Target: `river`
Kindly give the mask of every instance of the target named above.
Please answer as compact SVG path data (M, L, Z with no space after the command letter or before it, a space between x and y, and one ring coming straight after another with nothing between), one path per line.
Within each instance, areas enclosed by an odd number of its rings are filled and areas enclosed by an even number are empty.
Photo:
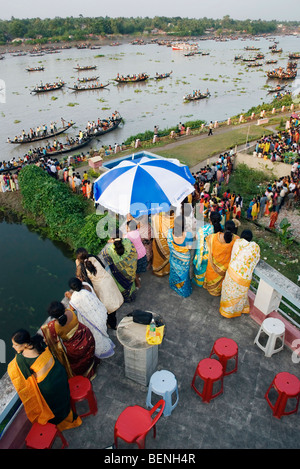
M45 239L35 232L30 231L28 227L18 223L13 218L7 219L0 216L0 235L2 250L0 293L0 340L5 342L6 355L5 360L0 356L0 378L5 372L9 361L14 357L15 353L11 345L11 334L21 327L29 330L31 334L35 333L47 318L47 308L51 301L61 299L68 288L68 279L74 275L74 262L69 251L60 244L55 244L49 240Z
M276 66L286 66L289 53L300 51L300 38L295 36L282 36L276 38L279 43L277 47L283 49L282 54L271 54L269 47L274 42L269 38L249 39L245 40L239 39L220 42L209 40L198 41L199 49L210 55L186 57L182 51L174 51L169 47L156 44L134 45L128 43L117 46L104 46L99 49L65 49L59 53L33 57L29 55L16 57L6 52L5 59L0 61L0 78L5 86L5 96L0 103L0 160L5 160L24 155L31 145L11 145L6 142L8 137L13 138L17 135L21 135L23 128L27 133L30 128L56 121L60 125L62 117L67 120L73 120L77 125L67 133L74 136L86 126L87 122L110 116L115 110L119 111L125 122L122 127L93 141L84 151L106 145L124 142L128 137L147 130L153 130L154 126L164 129L189 120L222 121L229 117L246 111L255 105L271 101L271 95L266 93L266 85L274 85L273 81L267 79L266 72L275 66L265 64L266 59L278 59ZM68 89L76 81L78 76L82 77L98 75L100 83L110 83L109 87L101 90L74 92ZM259 47L265 58L261 67L247 68L246 62L234 61L236 55L250 56L256 53L244 50L246 46ZM143 72L150 74L150 79L145 82L119 85L112 80L119 74L124 75ZM66 81L66 86L60 90L41 94L29 93L40 81L51 83L60 79ZM207 87L211 94L211 98L188 103L184 103L183 96L195 90L206 91ZM97 65L97 70L77 72L74 68L78 65ZM155 73L164 73L173 71L171 77L161 80L154 80ZM44 65L44 71L34 72L27 72L25 67L35 67ZM64 136L59 136L60 141L64 141ZM292 89L293 83L288 85Z

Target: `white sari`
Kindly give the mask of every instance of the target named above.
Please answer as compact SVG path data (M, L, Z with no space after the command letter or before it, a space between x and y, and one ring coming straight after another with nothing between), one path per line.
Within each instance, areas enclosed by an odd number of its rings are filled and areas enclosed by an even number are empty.
M93 289L89 284L82 282L84 287L85 284L93 291L91 292L83 288L79 292L75 291L73 292L70 300L70 305L75 309L79 321L88 327L91 331L95 340L95 356L101 359L111 357L114 353L114 344L109 337L107 330L107 311L105 307L97 297Z

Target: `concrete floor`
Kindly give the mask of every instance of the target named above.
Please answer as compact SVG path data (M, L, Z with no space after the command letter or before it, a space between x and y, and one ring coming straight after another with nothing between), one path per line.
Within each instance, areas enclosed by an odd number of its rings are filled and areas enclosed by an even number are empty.
M300 420L297 414L285 416L280 419L275 418L264 397L267 388L277 373L286 371L299 376L299 365L292 362L292 351L287 348L269 358L253 343L259 327L249 315L244 315L240 318L230 319L223 318L218 312L219 298L211 297L204 289L194 286L192 294L189 298L182 298L169 288L169 277L157 278L148 272L142 275L142 286L134 303L123 305L117 313L118 322L126 315L136 309L143 309L159 313L165 319L166 331L163 342L159 347L158 370L164 369L173 372L177 379L179 392L179 401L177 406L169 417L162 416L157 424L157 435L155 440L151 433L147 436L146 448L155 450L168 449L196 450L201 449L293 449L300 448L299 432L300 428ZM80 427L64 432L69 444L69 449L105 449L113 444L114 425L119 415L127 406L138 405L146 408L147 387L125 377L123 347L119 342L114 331L109 330L109 334L116 345L114 356L101 362L96 378L92 382L98 405L98 415L86 417ZM191 387L191 382L198 362L208 356L215 340L223 336L231 338L237 342L239 349L238 372L224 378L224 392L209 403L204 403ZM137 448L120 442L119 449Z

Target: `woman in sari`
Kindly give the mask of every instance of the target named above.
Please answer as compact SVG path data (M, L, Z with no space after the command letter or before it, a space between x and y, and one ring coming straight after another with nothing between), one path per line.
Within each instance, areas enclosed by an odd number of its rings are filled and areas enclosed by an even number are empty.
M233 246L230 262L222 286L222 290L220 304L220 314L227 318L239 317L243 313L249 313L250 308L249 307L248 292L252 278L253 272L260 258L260 249L258 245L252 241L252 232L249 230L244 230L241 235L241 238L236 240Z
M193 260L194 272L193 282L198 286L203 287L204 280L208 261L208 250L207 246L206 239L208 235L222 231L222 228L220 224L221 220L221 216L219 212L210 212L210 223L203 226L199 228L196 234L196 246L194 258Z
M96 295L106 308L108 315L107 322L109 327L116 330L116 311L120 308L124 301L124 299L115 281L110 273L106 271L101 259L96 256L88 254L87 250L83 248L79 248L76 252L76 275L80 280L91 284L94 290Z
M137 266L137 261L138 257L137 252L132 242L128 239L120 237L122 233L117 230L115 237L111 237L107 244L101 251L100 256L109 268L112 275L115 280L120 291L123 296L126 303L135 300L136 288L135 281Z
M167 239L169 229L173 229L174 225L174 210L170 208L170 212L162 212L155 214L152 218L153 241L152 244L153 251L152 268L153 274L159 277L169 275L170 271L170 261L169 263L170 252Z
M190 277L190 268L191 252L193 241L193 236L191 232L184 232L184 216L178 216L175 220L173 229L169 229L168 234L168 242L170 253L170 271L169 284L172 289L181 296L188 297L192 292L192 287Z
M95 371L99 361L95 356L95 340L89 328L79 322L75 313L70 309L65 307L63 303L54 300L49 306L48 311L49 316L54 319L41 327L45 340L53 356L56 357L65 368L69 377L81 375L93 380L96 375Z
M220 232L209 235L206 239L208 251L208 260L203 287L213 296L220 296L221 294L222 284L230 261L232 248L234 243L239 237L227 228L225 223L225 232Z
M109 337L107 330L107 311L105 307L97 297L92 287L88 284L76 278L69 279L69 286L72 290L64 294L69 300L69 306L75 310L79 321L90 329L95 339L95 356L99 359L110 358L114 353L114 344Z
M52 355L48 347L46 347L42 336L37 334L33 337L25 330L21 329L12 335L12 344L17 354L15 358L8 365L8 374L23 404L27 416L30 422L37 422L41 424L52 423L56 425L60 431L80 426L82 422L80 418L72 412L70 401L70 393L67 374L65 368Z

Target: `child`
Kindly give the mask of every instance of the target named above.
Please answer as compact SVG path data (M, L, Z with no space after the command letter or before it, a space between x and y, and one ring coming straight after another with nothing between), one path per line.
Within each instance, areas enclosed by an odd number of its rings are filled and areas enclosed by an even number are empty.
M134 246L136 250L138 255L137 268L135 282L137 288L140 288L141 284L140 278L138 274L142 272L146 272L147 266L148 261L147 260L146 249L142 242L140 234L138 230L137 224L135 220L129 220L127 223L127 234L123 237L130 239Z

